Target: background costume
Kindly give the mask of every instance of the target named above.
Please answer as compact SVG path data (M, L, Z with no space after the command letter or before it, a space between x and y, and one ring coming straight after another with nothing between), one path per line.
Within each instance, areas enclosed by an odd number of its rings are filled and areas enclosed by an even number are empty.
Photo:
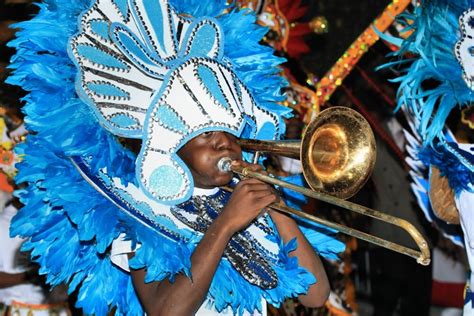
M32 259L41 265L41 271L52 285L68 283L70 291L78 291L77 305L88 314L104 315L113 308L117 314L141 314L142 310L132 286L130 275L113 264L110 258L111 243L120 236L139 247L129 265L134 269L147 268L146 282L170 279L179 272L189 276L191 254L203 234L189 222L198 213L191 207L180 220L176 205L187 202L193 193L193 180L187 167L176 154L177 150L193 137L205 131L224 131L239 136L263 139L277 139L284 131L282 117L288 115L289 109L277 104L284 81L277 75L280 59L272 55L272 49L257 44L266 31L255 24L255 17L247 11L236 11L224 1L164 1L134 0L62 1L43 2L39 14L30 21L19 24L18 38L10 43L18 49L11 66L15 71L7 82L21 86L29 92L25 109L27 127L32 133L18 151L26 155L16 181L28 185L18 193L25 206L15 218L11 233L29 238L23 249L32 251ZM230 308L235 313L260 311L262 298L276 306L287 298L304 292L316 280L287 254L295 246L293 241L284 246L275 235L273 252L263 252L263 265L253 265L251 260L236 264L229 254L220 263L209 290L208 302L213 310L220 311ZM329 236L330 231L321 227L301 228L320 254L333 258L344 246ZM229 252L247 255L239 246L258 236L251 229L267 230L256 222L243 233L245 238L228 247ZM140 139L141 145L138 157L124 146L128 141L123 139Z
M404 15L406 30L411 35L404 40L388 39L401 48L395 55L406 57L387 66L402 65L402 75L394 80L400 83L398 105L406 114L411 124L410 131L404 131L408 141L407 149L411 157L407 158L413 181L412 188L428 219L437 225L444 234L459 244L463 237L469 264L472 270L474 257L472 220L474 193L474 160L472 139L468 138L459 143L447 128L446 124L450 114L471 107L474 99L473 76L472 35L474 35L474 13L472 0L461 0L455 1L437 0L435 1L422 1L412 14ZM465 315L473 315L472 294L468 289L466 296ZM460 235L452 227L456 217L464 233ZM447 209L453 209L456 216L443 216ZM441 181L446 185L441 189L436 183Z
M18 210L14 203L12 195L13 189L13 178L17 170L15 166L22 158L12 152L16 142L20 141L26 132L23 125L16 126L11 124L7 125L7 121L14 122L7 111L0 118L0 154L2 158L0 165L0 244L2 248L0 255L0 272L5 274L6 278L14 276L21 276L21 280L0 285L0 314L37 316L54 314L61 315L70 315L66 301L66 289L58 287L52 292L38 276L36 268L29 260L29 254L19 251L24 240L22 238L9 236L9 229L12 219L16 214Z
M29 273L31 278L24 283L0 289L0 302L9 308L9 315L29 315L37 316L54 314L64 316L70 314L66 301L65 288L57 288L52 292L45 286L41 282L36 273ZM24 240L20 238L11 238L8 234L12 217L17 213L17 209L10 203L0 211L0 243L2 246L2 251L0 257L0 272L4 272L10 274L25 273L33 268L27 254L20 251L20 247ZM35 283L34 277L37 279Z

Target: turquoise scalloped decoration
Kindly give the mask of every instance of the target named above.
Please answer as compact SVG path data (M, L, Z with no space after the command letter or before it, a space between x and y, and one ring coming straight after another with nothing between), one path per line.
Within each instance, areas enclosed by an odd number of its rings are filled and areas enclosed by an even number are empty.
M130 264L135 268L147 267L146 281L170 279L179 272L190 276L190 256L199 238L178 242L161 235L122 213L114 205L91 186L72 166L68 157L79 156L89 160L92 172L105 169L110 177L120 178L125 183L135 183L135 155L125 149L115 137L102 128L90 107L77 97L73 84L77 71L67 52L68 40L78 32L77 17L91 5L89 0L48 0L39 4L39 13L30 20L13 26L18 29L17 38L8 44L17 51L11 62L12 73L6 82L19 86L27 92L24 109L26 126L30 133L25 143L17 146L17 152L25 155L18 167L19 171L15 181L23 188L15 192L24 205L12 221L11 234L27 238L22 250L30 250L32 260L41 264L40 273L45 275L50 285L69 284L69 292L77 292L77 307L82 308L85 314L108 315L113 309L116 315L143 315L143 311L134 291L130 276L112 264L109 257L109 250L113 240L123 233L135 243L143 244ZM289 109L274 103L283 99L279 88L286 83L278 74L282 59L274 56L272 49L257 44L267 31L255 24L255 16L246 11L231 10L225 0L208 1L172 1L177 10L195 16L213 16L220 22L227 39L224 54L233 64L240 79L248 86L260 105L281 117L289 115ZM222 261L211 286L216 308L220 310L230 305L238 315L246 311L262 310L260 297L265 297L270 304L278 305L287 297L303 293L314 280L310 274L298 267L296 260L287 255L296 245L291 243L281 247L282 264L278 271L281 276L280 286L267 293L242 281L240 275L226 261ZM343 249L343 245L333 239L310 238L314 246L333 249L332 256ZM101 56L103 63L119 68L124 66L111 56ZM125 17L129 13L125 0L113 0ZM118 117L115 123L125 125L135 123ZM83 55L96 54L94 50L83 47ZM92 27L100 34L104 32L102 24ZM233 297L229 297L229 291L233 291Z

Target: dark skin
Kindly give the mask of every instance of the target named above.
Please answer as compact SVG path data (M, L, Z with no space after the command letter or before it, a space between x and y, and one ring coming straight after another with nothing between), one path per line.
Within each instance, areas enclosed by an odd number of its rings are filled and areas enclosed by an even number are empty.
M205 300L212 280L225 249L231 237L237 232L245 228L256 218L266 211L266 207L273 203L278 202L279 198L272 187L256 179L243 179L236 186L227 204L222 212L211 225L196 248L191 258L191 267L192 279L182 275L176 276L174 284L167 281L144 283L146 269L132 270L131 274L135 289L144 309L148 315L194 315ZM190 169L193 176L195 187L207 189L225 185L231 181L233 174L229 172L222 172L217 169L217 162L223 157L230 157L237 163L255 170L261 170L261 166L248 164L241 160L241 150L237 143L235 137L225 132L206 132L191 140L177 153ZM311 272L318 279L317 283L313 284L305 295L300 295L299 299L302 304L308 307L321 307L327 299L330 290L328 280L320 260L294 221L290 217L270 210L268 211L274 222L282 239L286 242L296 237L299 247L289 255L298 257L299 265Z
M0 289L5 288L11 287L17 285L27 283L28 281L26 273L22 272L23 273L12 273L0 272Z
M28 271L24 272L14 273L0 272L0 289L6 288L22 284L30 283L32 284L43 285L44 281L38 273L38 267L35 263Z

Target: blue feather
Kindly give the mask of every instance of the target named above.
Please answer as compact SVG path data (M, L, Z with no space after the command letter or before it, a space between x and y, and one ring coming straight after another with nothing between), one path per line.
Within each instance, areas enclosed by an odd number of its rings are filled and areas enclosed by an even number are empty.
M420 123L419 132L423 140L423 146L429 146L444 138L443 130L446 119L451 111L456 108L462 108L470 105L474 99L474 93L466 84L462 78L462 69L454 54L454 47L460 36L458 19L465 9L469 9L472 1L466 0L451 1L447 0L426 0L416 7L413 13L406 13L399 16L400 20L405 22L407 29L414 31L409 37L401 42L397 40L391 42L400 45L400 49L392 55L399 58L399 60L387 63L378 68L401 66L403 75L392 81L400 83L398 94L398 109L403 105L407 106L416 116ZM425 83L429 80L435 80L438 84L433 88L424 88ZM417 56L405 58L406 53ZM389 37L383 36L386 40L390 41Z
M451 153L443 146L438 145L436 148L424 147L418 154L418 156L425 165L435 165L440 171L441 176L446 176L450 186L454 191L457 196L460 192L464 190L472 192L472 188L468 185L474 183L474 172L469 169L463 164L459 163L459 159Z
M445 125L448 117L453 110L468 107L474 102L474 91L467 85L462 76L463 70L455 55L455 47L461 36L459 18L465 10L472 9L473 0L424 0L415 9L413 13L405 13L399 17L409 31L414 31L409 37L401 42L397 41L392 43L400 44L400 49L392 55L399 59L383 65L379 68L394 67L401 67L401 76L391 81L400 83L397 94L398 102L397 110L403 108L412 118L416 131L422 142L417 150L418 159L427 166L434 165L440 170L441 174L447 177L450 186L457 195L464 190L471 190L469 186L474 180L474 164L466 162L467 158L455 154L448 142L449 134L445 133ZM465 156L469 156L473 159L472 153L464 152ZM419 197L421 193L414 189L415 194ZM419 200L422 204L427 201Z
M67 54L68 39L78 32L77 17L90 6L90 0L48 0L39 5L39 13L29 21L16 24L18 37L8 44L17 50L9 66L13 71L7 82L21 87L29 93L24 99L25 122L28 130L32 132L17 150L26 157L18 166L17 183L26 186L16 192L24 206L13 219L11 234L28 238L22 249L31 251L32 260L41 264L40 274L46 274L48 283L55 285L68 283L70 292L78 290L77 306L83 308L85 314L107 315L112 309L118 314L144 314L133 288L130 276L112 264L108 254L112 241L124 232L131 241L142 245L130 263L133 268L147 268L146 281L172 279L178 272L190 276L191 254L199 239L196 235L187 242L172 241L123 214L109 201L92 188L73 167L67 158L71 156L92 157L91 170L97 173L105 166L109 175L123 179L123 183L134 183L135 155L125 149L118 140L102 128L88 106L77 97L73 84L77 70ZM287 83L279 77L278 65L284 60L273 55L273 50L258 43L266 31L254 23L256 18L252 12L233 10L225 0L212 1L191 0L172 2L179 11L193 15L214 17L221 23L227 41L224 54L226 59L233 64L240 79L248 86L259 104L283 118L289 115L290 110L275 103L284 97L279 89ZM261 310L261 296L277 306L287 297L303 293L315 280L311 274L298 266L296 260L287 254L296 246L292 243L281 246L282 264L276 268L280 282L278 287L266 292L246 282L225 259L221 263L209 290L219 311L230 305L237 314L247 311ZM340 251L340 244L335 244L333 239L310 238L317 247L326 247L328 256L334 256L329 250ZM124 1L114 1L124 10Z

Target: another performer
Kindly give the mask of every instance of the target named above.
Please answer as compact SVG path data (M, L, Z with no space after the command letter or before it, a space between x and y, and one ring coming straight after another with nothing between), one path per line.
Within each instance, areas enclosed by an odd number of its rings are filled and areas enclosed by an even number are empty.
M436 225L444 235L459 244L464 244L471 271L465 296L464 315L474 315L474 296L471 288L474 277L472 273L474 266L474 230L472 226L474 193L474 147L472 139L472 123L470 137L456 139L447 126L448 117L456 112L460 112L463 117L472 106L474 99L473 37L474 33L474 12L472 0L436 0L432 1L421 1L412 14L405 15L407 30L411 32L410 37L403 39L388 39L401 48L396 54L405 57L389 64L389 66L399 65L403 67L402 74L396 81L400 83L398 103L410 122L410 131L406 131L409 157L407 159L413 181L412 188L426 217ZM462 230L461 237L453 226L456 222L461 224Z
M20 195L25 206L14 220L11 233L30 238L24 247L41 266L51 284L69 283L70 291L79 290L77 304L88 314L104 315L113 310L118 314L142 314L144 310L152 314L191 314L200 308L199 313L265 314L265 302L278 306L285 298L298 296L308 306L320 306L328 294L327 279L315 252L334 259L345 246L331 236L335 232L312 224L295 222L285 216L265 211L265 207L278 199L271 187L256 180L244 179L235 185L233 194L227 193L216 187L232 180L231 173L218 171L217 163L225 155L245 165L251 156L236 145L236 137L277 140L284 131L283 119L291 110L277 104L283 82L277 74L280 59L272 55L272 49L257 44L264 33L250 12L234 10L226 1L203 1L96 0L88 7L89 1L68 1L56 0L43 5L37 17L22 24L18 39L12 43L18 50L12 67L16 69L9 81L30 92L25 110L31 133L21 150L25 155L18 180L29 185ZM131 138L140 141L138 155L127 149ZM78 98L71 86L75 78ZM118 267L129 268L132 272L126 273ZM66 47L73 62L65 55ZM76 18L81 13L79 27Z
M15 165L20 159L13 151L14 146L25 136L25 130L22 125L17 126L14 130L10 130L6 122L22 123L19 119L12 120L12 114L0 107L0 154L2 158L0 165L0 244L2 248L0 255L0 315L24 315L37 316L54 314L63 316L71 314L66 301L67 297L65 288L57 288L53 292L44 284L44 280L38 274L38 265L31 263L28 258L28 254L20 251L24 239L18 238L9 237L9 229L12 218L17 213L19 205L18 200L12 196L14 183L12 179L16 171Z

